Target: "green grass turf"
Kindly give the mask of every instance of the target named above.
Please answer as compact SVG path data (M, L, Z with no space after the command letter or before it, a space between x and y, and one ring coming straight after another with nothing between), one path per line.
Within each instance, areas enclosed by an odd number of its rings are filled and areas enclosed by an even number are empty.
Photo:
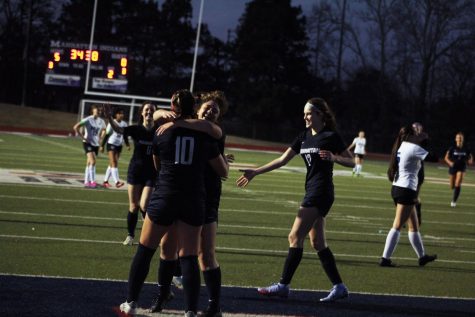
M423 216L422 236L428 254L437 253L440 259L422 268L417 265L417 260L404 229L393 259L401 266L394 269L380 268L377 263L383 249L386 235L394 216L394 207L389 193L391 184L384 178L387 162L365 161L364 172L371 174L358 178L338 175L340 171L352 171L336 165L334 178L336 199L327 221L327 239L335 255L342 276L351 291L360 292L475 298L475 177L472 169L468 170L457 208L450 208L451 193L447 184L447 167L436 164L426 164L426 181L422 188ZM0 180L0 273L7 273L127 280L130 263L136 247L123 247L120 242L125 238L125 217L128 206L127 192L122 190L88 190L76 187L16 184L8 184ZM284 169L259 176L245 189L238 189L234 183L240 173L235 169L231 170L229 180L224 182L218 234L218 259L222 268L224 285L261 286L278 281L288 247L287 236L304 192L303 160L296 158ZM85 160L80 139L4 134L0 134L0 168L83 173ZM331 286L320 265L318 258L307 241L304 257L292 283L293 288L326 290ZM236 155L236 164L263 164L278 156L277 154L227 150ZM125 177L131 152L125 151L119 165L121 176ZM100 154L97 166L98 174L103 174L107 165L107 158ZM157 255L147 281L156 281Z

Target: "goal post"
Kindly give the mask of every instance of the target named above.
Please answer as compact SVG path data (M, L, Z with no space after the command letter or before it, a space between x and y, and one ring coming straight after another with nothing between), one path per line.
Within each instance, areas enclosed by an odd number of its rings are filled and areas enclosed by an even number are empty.
M129 125L134 124L138 118L138 114L137 113L142 104L144 100L150 101L157 105L158 108L163 109L170 109L170 104L167 99L159 100L150 100L143 97L139 99L133 99L129 102L121 101L114 101L110 99L99 99L85 98L80 100L78 114L78 121L79 121L90 114L90 109L92 105L97 105L110 104L112 108L120 108L124 109L124 113L127 114L128 119L127 120Z

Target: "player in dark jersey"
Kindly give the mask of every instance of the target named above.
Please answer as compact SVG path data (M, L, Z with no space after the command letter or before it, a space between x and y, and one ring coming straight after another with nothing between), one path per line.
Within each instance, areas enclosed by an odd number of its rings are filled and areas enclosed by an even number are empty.
M186 316L196 316L200 285L200 278L198 262L199 236L204 221L205 199L204 176L206 164L210 164L218 175L226 178L228 171L228 167L214 142L207 134L176 126L154 139L154 154L155 164L160 167L157 188L151 198L142 229L139 245L131 266L129 278L129 288L127 301L120 305L121 311L131 314L137 313L137 301L141 288L148 273L151 260L162 238L172 225L176 226L178 239L180 262L182 269ZM193 115L194 99L190 91L182 90L174 94L172 98L172 111L180 115L178 122Z
M156 127L153 120L153 114L156 109L156 105L146 101L142 105L139 111L140 116L138 125L133 125L123 128L116 123L111 116L110 107L107 105L105 106L111 126L115 132L122 134L126 138L130 136L134 142L134 151L129 164L127 179L128 185L129 209L127 216L127 227L128 233L126 238L123 243L125 245L133 245L138 218L139 209L144 214L153 189L156 172L153 161L152 152L152 148Z
M205 220L201 234L201 242L199 256L200 267L203 272L205 283L208 289L209 299L209 304L206 310L199 315L201 316L213 316L218 317L222 315L220 307L221 271L215 256L215 241L217 225L218 210L221 192L221 179L208 164L205 174L206 202ZM161 311L172 296L169 285L170 280L178 287L177 280L181 280L181 275L172 277L172 273L175 275L180 271L180 266L176 265L177 269L174 274L171 269L166 269L165 266L171 267L176 254L177 236L175 230L169 230L160 243L161 249L160 257L161 259L159 271L159 293L151 308L152 313ZM217 91L206 93L202 93L197 97L197 101L200 105L197 113L198 119L216 123L220 120L222 116L227 110L227 101L223 92ZM175 117L175 113L165 110L158 110L154 116L155 120L169 120ZM217 142L220 153L224 155L225 134L217 140ZM227 162L233 161L234 157L231 153L225 156ZM166 128L164 124L160 129L162 130ZM217 135L211 134L214 138Z
M244 187L256 176L273 170L285 165L297 154L301 155L307 168L305 188L306 192L288 237L290 246L288 252L280 282L264 288L258 288L259 295L287 297L289 293L291 280L302 258L305 237L309 234L311 239L311 243L317 252L324 270L333 285L329 295L319 301L328 302L348 297L348 289L343 283L337 268L333 254L327 245L325 235L325 218L334 202L334 188L332 179L334 162L347 167L355 167L352 155L347 149L340 136L336 131L336 125L334 117L326 102L320 98L313 98L308 100L304 108L304 118L307 129L298 136L287 150L278 158L258 168L240 170L245 173L236 182L239 187Z
M203 317L222 317L220 305L221 285L221 270L218 262L216 258L216 237L218 222L218 212L221 196L222 178L214 172L209 165L206 168L205 180L206 186L206 203L205 220L201 234L201 242L199 256L199 260L200 266L208 292L208 307L199 315ZM228 107L227 101L223 92L219 91L214 91L209 93L205 93L200 96L201 105L197 113L198 119L207 120L216 123L218 123L226 112ZM225 158L227 163L234 162L234 155L230 154L224 154L225 140L224 132L222 138L218 140L218 147L220 152Z
M448 164L449 168L449 181L450 187L453 191L453 198L451 202L451 207L456 207L456 203L461 191L461 187L466 170L467 164L473 164L473 156L470 150L464 143L464 135L462 132L458 132L455 137L455 145L449 148L449 149L446 153L444 160Z

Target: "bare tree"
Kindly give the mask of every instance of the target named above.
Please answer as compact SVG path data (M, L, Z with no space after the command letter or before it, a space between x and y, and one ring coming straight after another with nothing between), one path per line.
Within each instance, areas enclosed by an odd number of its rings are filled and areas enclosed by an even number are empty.
M413 74L405 74L415 78L416 92L415 101L416 117L422 119L426 119L430 109L429 90L431 80L435 75L435 65L455 47L464 43L473 37L473 30L468 22L474 19L473 12L474 1L467 0L399 0L394 11L395 17L399 23L397 28L399 44L404 41L406 45L401 45L402 50L398 53L405 55L420 65L411 70ZM408 58L403 58L402 62L407 62Z

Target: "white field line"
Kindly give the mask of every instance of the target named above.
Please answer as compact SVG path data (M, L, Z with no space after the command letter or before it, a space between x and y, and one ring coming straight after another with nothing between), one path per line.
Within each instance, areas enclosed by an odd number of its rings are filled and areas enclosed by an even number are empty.
M101 244L121 244L123 241L102 240L56 237L41 236L17 235L0 234L0 238L11 239L39 240L48 241L71 242ZM221 247L217 246L216 251L230 251L239 252L256 253L257 255L270 254L280 254L285 255L289 252L286 250L277 250L263 249L243 248ZM335 256L340 257L353 258L380 259L380 255L369 255L353 254L335 253ZM475 261L446 260L438 258L437 262L457 264L464 264L475 265ZM414 261L414 258L402 257L393 257L397 260L410 261ZM304 255L312 257L317 257L316 252L304 252Z
M40 137L32 135L26 135L22 134L21 136L23 136L26 138L45 143L53 145L71 150L73 150L77 152L83 152L83 150L81 146L80 147L81 144L79 138L78 146L73 146L64 144L60 142L56 142Z
M73 219L94 220L98 220L115 221L122 222L125 220L122 218L116 218L104 217L90 216L68 215L60 214L28 212L16 212L10 211L0 210L0 214L23 216L37 216L42 217L65 218ZM254 230L266 230L288 232L290 228L282 227L256 226L240 225L226 224L220 223L219 226L225 228L230 228ZM327 233L347 235L362 236L384 236L387 234L385 233L355 232L356 231L346 231L326 230ZM455 243L454 241L464 241L475 242L475 239L468 238L446 237L439 237L428 235L422 236L430 240L434 240L442 242Z
M61 279L83 281L115 282L120 283L127 283L127 280L113 279L95 278L85 277L55 276L44 275L22 274L4 273L0 272L0 276L30 277L34 278L57 279ZM473 298L455 297L442 297L419 295L398 294L382 293L359 292L353 292L351 293L365 295L390 296L394 296L410 298L429 298L452 299L469 300L473 300ZM223 284L222 287L231 288L256 289L256 287L251 285L246 286L238 285ZM323 292L327 292L329 289L301 289L293 288L293 290L298 291ZM145 284L156 285L156 282L145 282Z

